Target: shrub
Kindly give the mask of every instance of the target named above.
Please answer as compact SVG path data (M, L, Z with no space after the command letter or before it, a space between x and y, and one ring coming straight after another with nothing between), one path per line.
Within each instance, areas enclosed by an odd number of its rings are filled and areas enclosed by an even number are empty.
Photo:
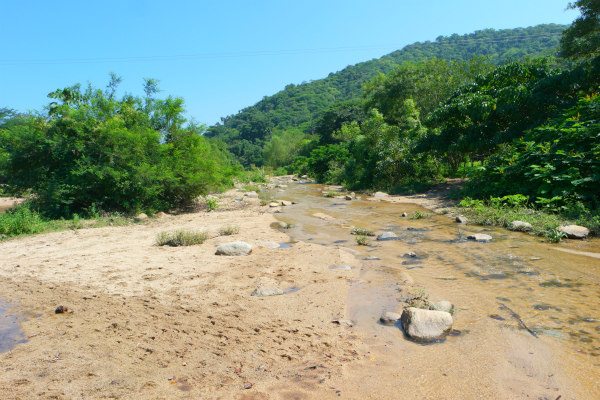
M45 222L39 214L31 209L26 205L21 205L4 213L0 214L0 237L5 236L10 237L25 234L32 234L41 232L45 227Z
M375 236L375 233L372 231L365 228L356 227L358 228L352 228L351 233L352 235L365 236Z
M163 232L159 233L156 239L156 244L159 246L172 246L170 247L189 246L196 245L204 243L208 238L208 233L201 231L193 231L179 230L174 232Z
M428 213L417 211L410 216L410 219L416 220L430 217L430 214Z
M367 246L371 243L370 242L367 236L364 236L360 235L362 236L357 236L356 239L355 238L357 244L361 246Z
M209 212L217 210L219 207L219 203L217 198L211 197L207 197L205 201L205 206L207 211Z
M219 235L222 236L230 236L239 233L240 229L238 226L233 225L229 225L229 226L222 227L219 231Z

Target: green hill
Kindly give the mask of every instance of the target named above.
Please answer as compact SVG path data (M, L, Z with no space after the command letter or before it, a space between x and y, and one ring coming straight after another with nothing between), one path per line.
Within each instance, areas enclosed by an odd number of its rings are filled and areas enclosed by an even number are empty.
M291 84L272 96L267 96L254 105L243 109L236 114L223 118L222 122L209 128L207 136L219 138L227 142L229 149L245 164L261 164L263 143L274 130L294 127L309 131L317 117L334 104L358 98L363 84L381 72L386 74L397 65L409 61L418 61L434 57L449 60L468 60L475 56L486 56L493 64L500 64L530 56L555 53L558 47L561 35L566 26L554 24L545 24L532 27L500 30L488 29L465 35L440 36L435 41L417 42L379 58L349 66L338 72L330 74L325 78L298 85Z

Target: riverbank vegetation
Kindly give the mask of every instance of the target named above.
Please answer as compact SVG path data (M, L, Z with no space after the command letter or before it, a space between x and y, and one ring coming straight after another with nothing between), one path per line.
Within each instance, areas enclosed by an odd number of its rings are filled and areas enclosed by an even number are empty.
M324 183L341 184L352 190L381 190L394 193L419 191L453 177L464 177L468 180L461 195L479 200L478 207L470 207L473 218L485 223L505 225L510 218L539 219L535 233L549 235L562 220L578 221L600 234L600 42L599 11L592 0L580 0L571 5L581 11L581 16L567 29L554 50L541 56L527 53L527 57L485 57L485 52L471 52L468 57L447 57L432 53L403 62L366 80L357 96L339 101L316 113L315 120L310 126L290 122L287 133L281 132L281 124L269 134L269 113L260 113L260 104L229 119L210 131L217 137L227 130L235 144L251 130L255 139L252 143L263 146L261 162L273 168L291 173L307 174ZM525 203L517 207L493 206L494 198L523 197ZM293 135L297 140L280 140ZM236 124L243 119L246 125ZM257 120L247 119L252 114Z

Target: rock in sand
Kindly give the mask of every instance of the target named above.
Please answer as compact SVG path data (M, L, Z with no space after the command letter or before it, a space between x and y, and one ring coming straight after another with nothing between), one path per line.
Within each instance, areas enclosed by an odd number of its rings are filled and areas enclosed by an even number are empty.
M252 292L251 296L260 297L264 297L282 295L284 292L280 289L276 287L264 286L259 286Z
M149 219L148 215L144 213L141 213L136 216L135 215L134 221L139 222L147 221Z
M377 240L380 241L393 240L397 239L397 235L393 232L389 231L387 231L377 236Z
M432 342L443 338L451 331L453 322L452 316L448 312L432 310L427 310L410 307L403 310L401 317L401 321L404 331L412 340L420 342Z
M219 245L216 250L216 255L235 256L241 256L250 254L252 251L252 246L246 242L240 241L235 241L237 242L232 242Z

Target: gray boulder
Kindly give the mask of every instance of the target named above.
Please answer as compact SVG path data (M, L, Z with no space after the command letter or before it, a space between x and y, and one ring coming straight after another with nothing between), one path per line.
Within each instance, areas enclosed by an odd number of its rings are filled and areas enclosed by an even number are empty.
M257 193L258 192L252 191L248 192L247 191L244 195L245 197L252 198L257 198L259 197Z
M219 245L216 250L216 255L235 256L242 256L250 254L252 251L252 246L246 242L240 241L235 241L237 242L232 242Z
M574 225L569 225L565 226L561 226L559 229L560 232L562 232L567 235L568 238L573 239L585 239L589 234L589 229L586 228L582 226Z
M398 238L396 234L394 232L388 231L387 232L383 232L383 233L377 236L377 240L379 241L394 240Z
M518 221L512 221L509 226L509 229L515 231L528 232L532 230L533 228L531 224L527 222L516 220Z
M379 320L381 324L385 325L390 326L394 325L401 317L401 315L397 313L387 311L389 312L384 312L381 316Z
M408 337L415 341L422 342L432 342L443 338L451 331L453 322L452 316L448 312L432 310L427 310L410 307L403 310L401 317L401 323L404 330Z
M485 234L477 233L479 234L475 234L467 236L467 239L479 242L489 242L492 240L492 236Z

